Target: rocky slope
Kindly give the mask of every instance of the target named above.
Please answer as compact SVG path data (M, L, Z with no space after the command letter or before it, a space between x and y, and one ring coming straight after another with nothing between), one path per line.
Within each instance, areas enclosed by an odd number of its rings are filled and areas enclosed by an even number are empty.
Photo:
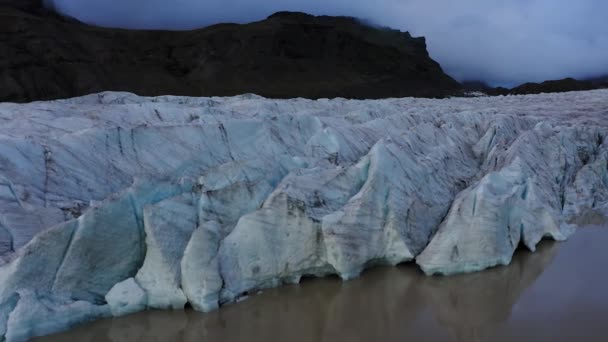
M608 75L602 75L602 76L591 78L586 81L589 81L597 87L600 88L608 88Z
M547 93L555 93L577 91L582 91L608 88L608 78L604 77L599 77L594 79L584 80L579 80L571 78L567 78L559 80L553 80L536 83L531 82L522 84L511 89L500 87L492 87L480 81L469 81L461 83L466 93L480 93L491 96L508 95L523 95Z
M428 56L424 38L413 38L406 32L367 26L352 18L340 17L316 17L300 13L278 13L262 21L245 25L224 24L187 32L153 31L132 31L91 27L42 9L38 1L2 0L0 4L0 101L22 102L79 96L108 90L125 91L151 96L160 95L221 96L251 93L274 98L334 98L380 98L409 96L440 97L458 92L460 85L444 73L439 65Z
M590 81L578 80L571 78L566 78L566 79L547 81L540 83L525 83L510 90L509 93L517 95L524 94L554 93L558 92L579 91L590 90L600 88L600 84L597 85Z
M0 105L0 249L6 264L0 268L0 334L11 342L60 330L79 322L151 308L182 308L188 303L198 310L208 311L258 289L299 282L301 277L334 274L348 280L372 265L416 261L427 274L469 272L509 263L519 244L533 250L542 237L565 240L579 224L604 222L608 201L608 90L562 94L437 100L407 98L376 101L330 100L270 100L251 95L228 98L140 97L126 93L104 93L62 101Z

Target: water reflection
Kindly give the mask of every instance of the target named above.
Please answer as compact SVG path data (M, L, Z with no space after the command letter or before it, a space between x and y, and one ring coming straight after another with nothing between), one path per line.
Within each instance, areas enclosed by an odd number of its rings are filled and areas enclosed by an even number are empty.
M521 250L516 254L510 266L496 268L483 272L469 275L428 279L423 281L422 289L424 296L429 302L436 319L446 329L455 340L460 342L468 341L472 342L489 340L498 326L510 317L512 308L519 299L525 289L532 285L554 258L559 248L559 244L546 242L540 245L536 254Z
M343 283L337 278L306 280L299 286L290 286L267 291L240 303L228 306L209 314L202 314L191 311L171 312L148 312L126 317L95 322L66 333L39 339L46 342L73 340L87 342L184 341L394 341L444 339L458 341L488 341L498 327L510 317L511 310L525 289L531 285L551 262L560 246L556 243L542 242L536 254L523 251L516 254L512 265L470 275L450 277L425 277L414 265L375 269L365 273L362 278Z

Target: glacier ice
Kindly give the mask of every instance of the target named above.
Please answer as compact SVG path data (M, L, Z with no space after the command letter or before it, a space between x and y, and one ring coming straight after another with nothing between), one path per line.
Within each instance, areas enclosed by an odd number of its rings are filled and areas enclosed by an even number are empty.
M522 244L532 251L543 237L566 240L579 225L607 221L608 194L608 90L521 96L441 99L333 100L274 100L248 95L227 98L141 97L127 93L108 92L73 99L25 104L0 103L0 336L11 342L61 330L83 321L151 309L182 309L187 303L199 311L209 311L264 288L299 282L302 277L336 274L346 280L357 276L368 266L416 261L426 274L453 274L509 264L516 248Z
M24 290L19 292L19 299L15 307L10 314L6 326L6 334L5 336L7 341L17 341L26 340L34 336L39 336L57 332L78 324L89 321L110 316L110 312L107 305L98 305L85 301L76 301L69 298L54 296L41 295L33 291Z
M111 312L113 316L118 317L142 311L146 309L147 301L147 294L136 281L134 278L128 278L112 287L105 297Z
M191 193L164 200L154 205L145 206L143 213L147 250L143 264L134 278L148 296L147 307L161 309L172 309L183 308L187 300L181 288L181 269L180 265L186 246L196 226L197 214Z

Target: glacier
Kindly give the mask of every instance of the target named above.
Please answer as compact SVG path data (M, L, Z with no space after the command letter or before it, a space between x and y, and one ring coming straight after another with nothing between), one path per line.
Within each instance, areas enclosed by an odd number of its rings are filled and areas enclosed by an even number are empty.
M347 281L373 265L416 262L427 275L472 272L509 263L519 245L534 251L540 239L566 240L579 226L608 222L608 90L593 91L521 96L436 99L347 100L267 99L251 94L225 98L141 97L129 93L107 92L72 99L24 104L0 103L0 340L17 341L57 332L86 321L152 309L182 309L187 305L206 312L265 288L299 282L302 277L318 277L335 274Z

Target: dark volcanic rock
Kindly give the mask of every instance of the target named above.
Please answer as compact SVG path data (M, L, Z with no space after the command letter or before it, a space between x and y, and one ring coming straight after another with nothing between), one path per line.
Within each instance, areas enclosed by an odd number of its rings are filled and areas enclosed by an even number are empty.
M597 89L598 87L591 82L578 80L571 78L565 78L567 79L547 81L540 83L526 83L512 89L511 89L509 93L514 95L527 94L552 93L560 92L577 91Z
M43 0L0 0L0 6L11 7L30 12L37 11L43 8Z
M263 21L244 25L223 24L192 31L134 31L93 27L40 10L40 1L0 1L0 101L20 102L71 97L108 90L127 91L150 96L158 95L223 96L250 93L279 98L297 97L318 98L322 97L377 98L410 96L439 97L457 93L461 86L444 73L439 65L429 57L424 38L413 38L406 32L367 26L352 18L340 17L316 17L301 13L278 13Z
M570 78L559 80L546 81L541 83L526 83L510 89L501 87L492 87L481 81L466 81L461 84L465 92L481 92L489 96L508 95L519 95L562 92L590 90L604 88L608 88L608 76L604 76L586 80L578 80Z
M593 78L587 80L597 87L602 88L608 88L608 75L605 75L601 76Z

